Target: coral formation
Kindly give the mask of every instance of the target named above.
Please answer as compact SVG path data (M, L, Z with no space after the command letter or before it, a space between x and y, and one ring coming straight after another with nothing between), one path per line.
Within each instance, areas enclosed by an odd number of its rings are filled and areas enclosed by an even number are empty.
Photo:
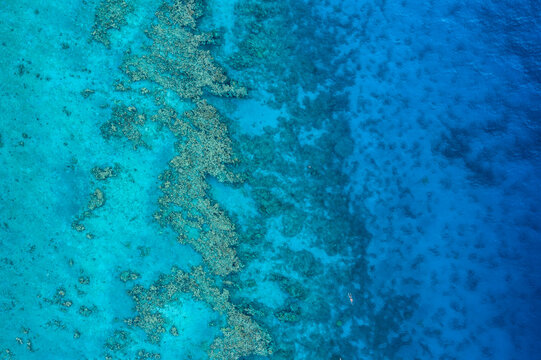
M252 354L265 356L271 354L270 346L271 340L269 334L248 316L242 313L229 299L229 293L226 289L221 290L205 272L202 266L197 266L188 273L174 267L169 275L163 275L147 289L140 285L135 285L129 292L135 303L137 317L125 320L129 326L139 327L145 331L150 342L159 343L162 335L166 332L166 328L168 321L161 312L167 305L174 303L178 304L182 301L181 293L191 293L194 299L203 301L209 304L213 310L226 317L227 325L222 331L223 336L216 338L210 347L209 355L211 359L222 360L232 360Z
M116 177L120 171L120 166L116 163L114 167L108 166L101 168L97 166L91 169L91 173L94 177L97 180L102 181L107 179L111 177Z
M151 119L170 129L178 140L175 146L177 154L169 163L170 168L161 175L163 196L158 200L160 208L154 217L163 225L170 225L179 235L179 242L190 244L202 255L205 262L215 274L225 275L239 270L241 266L234 249L238 241L233 224L216 203L212 202L206 193L209 187L205 178L210 175L221 181L235 182L241 178L226 168L238 161L232 154L231 141L216 109L201 97L206 89L216 96L243 96L247 91L228 79L221 68L214 62L211 53L202 46L212 42L212 34L195 32L196 19L202 15L202 4L197 1L176 1L172 4L164 3L156 13L158 21L146 34L152 40L152 44L143 55L127 54L121 68L133 82L145 80L155 83L160 88L154 93L150 93L160 108ZM101 127L105 138L123 136L133 142L135 147L144 144L137 126L144 124L145 118L133 106L117 105L113 108L112 118ZM194 103L196 107L179 116L161 94L168 90L174 91L179 97Z
M109 49L111 44L109 32L114 29L118 30L123 26L127 24L126 17L128 14L134 11L134 7L125 0L102 0L96 11L94 24L92 34L92 39L103 44Z
M275 357L279 359L296 358L295 352L300 344L312 344L305 356L309 358L326 358L334 352L344 328L333 326L333 305L342 302L340 289L349 287L354 277L366 273L363 262L358 263L354 273L349 269L351 263L338 262L331 259L351 259L351 252L363 255L368 238L360 217L351 216L357 209L352 208L345 191L348 179L344 172L345 160L351 151L353 143L344 110L348 107L348 94L337 86L351 83L351 73L342 68L336 59L342 57L332 45L336 35L320 26L319 20L326 23L331 20L321 18L317 9L301 6L307 16L294 18L296 2L278 2L267 0L241 0L236 5L237 21L233 29L236 52L229 56L236 79L249 86L253 97L265 100L258 102L261 107L269 107L277 111L287 110L286 116L276 116L275 121L262 129L262 134L252 133L242 128L233 128L231 132L237 141L247 176L245 181L250 188L257 215L247 221L244 236L237 249L239 256L248 269L244 275L260 290L259 280L271 280L280 290L285 300L271 310L271 316L262 319L263 323L280 342L276 344ZM371 311L360 299L355 304L356 308ZM315 36L322 39L321 44L313 46L314 29L318 29ZM273 267L265 269L261 264L268 264L263 258L272 259ZM246 301L253 300L253 296L246 294ZM282 237L274 235L273 231L279 231ZM305 42L309 37L313 43Z
M105 196L102 190L98 188L96 189L95 190L93 194L92 192L87 208L91 211L103 206L105 203Z
M179 242L192 245L202 256L208 266L215 274L224 275L240 270L240 263L234 249L238 242L234 225L217 204L208 197L209 186L205 177L211 175L222 181L237 182L239 177L227 169L226 165L235 163L225 127L221 122L215 109L204 101L199 101L195 109L185 113L181 118L175 117L172 109L164 109L153 119L157 121L168 121L172 130L178 138L187 139L176 143L177 155L169 162L169 168L160 177L163 182L161 188L164 194L159 200L160 209L154 216L162 225L170 225L178 234Z
M194 32L196 18L202 15L202 5L200 1L176 1L171 5L164 3L157 12L158 23L145 33L153 43L145 55L133 55L128 51L121 68L132 81L148 80L160 85L163 89L173 91L182 98L196 100L201 98L205 90L216 96L232 96L237 97L246 95L246 89L228 79L221 67L216 64L209 50L203 48L213 42L213 33Z
M213 177L222 182L236 183L242 181L242 176L230 168L239 162L233 151L227 128L217 110L204 98L207 94L224 97L241 97L246 95L246 89L227 77L224 70L217 64L208 48L214 41L215 34L198 31L198 19L204 15L205 8L201 0L176 0L163 3L156 13L156 23L144 33L152 43L140 53L128 50L120 68L127 75L129 84L144 83L137 95L149 98L159 108L149 118L161 128L167 128L176 138L175 155L169 162L169 167L160 175L162 196L158 200L159 208L154 217L159 224L171 227L178 235L178 242L192 246L202 256L204 264L187 273L175 268L170 275L163 275L147 289L137 284L129 292L135 304L136 316L125 321L129 327L138 327L145 331L149 342L158 344L167 330L175 337L179 330L169 322L161 311L165 306L179 301L180 293L191 293L194 299L204 301L225 318L226 325L222 330L222 335L216 338L208 350L209 358L232 360L251 355L269 355L271 339L268 333L249 316L239 310L230 300L229 292L216 283L207 273L224 276L237 272L242 266L235 249L239 242L234 223L209 195L208 176ZM133 143L134 149L147 146L140 131L148 117L134 107L119 103L113 106L111 119L101 126L103 138L124 137ZM172 92L188 105L179 113L169 101ZM122 281L136 280L131 271L125 271L120 276ZM119 80L115 88L129 92L132 87ZM103 177L103 171L95 171L96 179ZM110 26L96 33L106 34Z
M138 279L140 275L137 273L130 270L125 270L127 271L123 271L120 275L120 280L125 283L129 281L133 281Z
M133 143L134 149L140 146L147 147L149 146L142 140L142 135L138 128L140 126L144 124L146 120L146 116L138 112L136 108L132 106L127 106L122 104L113 106L112 116L111 119L104 123L100 128L102 135L105 139L109 139L112 137L124 137Z
M72 228L79 232L86 230L85 226L81 222L92 215L93 211L101 207L105 204L106 198L104 193L100 188L96 188L92 194L90 195L90 199L87 205L87 209L80 214L76 218L72 223ZM91 234L87 234L87 238L91 239L94 236Z

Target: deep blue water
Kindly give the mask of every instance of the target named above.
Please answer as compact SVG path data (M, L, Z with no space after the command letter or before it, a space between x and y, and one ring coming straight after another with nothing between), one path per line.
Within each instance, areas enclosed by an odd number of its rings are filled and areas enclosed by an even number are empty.
M1 83L0 95L0 359L539 359L541 350L541 3L537 1L454 1L186 0L93 0L48 2L25 0L0 4Z

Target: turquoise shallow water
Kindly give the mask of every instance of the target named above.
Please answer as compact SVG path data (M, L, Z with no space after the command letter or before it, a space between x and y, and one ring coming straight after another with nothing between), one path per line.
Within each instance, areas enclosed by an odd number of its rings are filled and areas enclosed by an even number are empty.
M540 147L540 5L534 1L423 2L351 1L182 0L159 2L147 0L43 1L27 0L0 4L1 81L0 86L0 359L537 359L540 349Z

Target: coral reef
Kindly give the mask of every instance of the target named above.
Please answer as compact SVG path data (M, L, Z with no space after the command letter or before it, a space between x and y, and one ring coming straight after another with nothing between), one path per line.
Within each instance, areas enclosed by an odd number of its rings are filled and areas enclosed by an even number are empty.
M138 128L140 126L144 124L146 120L146 116L138 112L136 108L132 106L128 106L122 104L113 106L112 116L111 119L104 123L100 128L102 135L105 139L109 139L112 137L118 137L116 138L124 137L133 143L134 148L141 146L149 148L148 146L142 139L142 135Z
M160 209L154 216L162 225L169 224L178 234L179 242L190 244L202 255L205 262L215 274L226 275L239 270L240 264L234 249L238 242L234 225L217 204L208 197L209 186L205 177L211 175L222 181L237 182L239 177L227 169L226 165L235 163L225 127L221 122L215 109L204 101L200 101L194 110L188 111L180 118L174 117L173 109L165 109L153 119L157 121L171 120L170 127L177 137L187 139L176 144L177 155L169 163L170 169L166 170L160 177L163 182L161 188L164 194L159 200Z
M265 356L271 354L270 346L271 342L269 334L248 316L243 313L230 301L229 293L226 289L221 290L205 272L203 268L201 266L193 268L191 272L186 272L174 267L169 275L163 275L147 289L140 285L136 285L128 292L134 301L137 314L135 318L127 319L126 323L130 326L139 327L145 331L150 342L159 343L162 335L166 332L168 321L161 312L163 308L172 303L180 303L182 299L181 294L190 293L194 299L203 301L209 304L213 310L226 317L227 327L221 329L223 336L217 337L211 345L209 355L211 359L222 360L234 360L251 354Z
M241 178L226 168L239 161L232 154L231 141L216 109L201 97L207 89L211 94L221 96L244 96L246 90L227 78L221 68L215 63L210 52L202 47L212 42L212 34L195 31L196 21L203 13L202 3L195 1L176 1L172 4L164 3L157 12L157 24L145 33L153 42L144 55L134 55L128 52L121 67L132 83L144 80L153 82L159 89L149 94L160 108L151 119L170 129L178 140L175 146L177 154L169 163L170 168L161 175L163 196L159 200L160 210L154 215L161 225L170 225L179 235L179 242L189 244L200 253L212 272L219 275L225 275L239 270L241 266L234 249L238 242L234 225L217 204L208 197L206 177L210 175L221 181L236 182ZM101 127L104 138L123 136L133 142L135 147L145 144L137 127L144 124L146 118L132 106L116 105L113 109L112 118ZM195 108L180 115L168 104L163 95L166 90L174 91L179 97L195 104Z
M130 270L125 270L127 271L123 271L120 275L120 280L125 283L129 281L132 281L137 280L140 276L140 274Z
M108 166L101 168L97 166L91 169L91 173L94 177L96 180L103 181L111 177L116 177L120 171L120 166L116 163L114 167Z
M137 148L146 147L141 130L148 117L161 129L166 128L176 137L175 155L169 162L169 167L160 175L162 196L158 200L159 209L153 216L160 225L171 227L178 235L178 242L192 246L202 256L204 264L187 273L173 267L171 275L163 275L148 288L137 284L128 291L135 304L136 316L125 321L129 328L137 327L144 330L150 343L159 344L167 329L174 336L178 336L178 328L169 323L162 311L165 306L179 301L180 293L191 293L194 299L205 302L225 318L226 326L208 349L209 358L232 360L251 355L265 356L271 354L270 335L249 316L241 311L231 302L228 292L206 274L225 276L239 271L242 266L235 249L239 240L234 223L209 195L208 176L213 177L221 182L238 183L244 177L231 169L239 162L233 151L227 128L217 110L205 99L206 95L226 97L241 97L246 95L246 89L227 77L224 70L217 64L208 48L214 41L215 34L198 31L198 18L204 15L205 8L201 0L178 0L163 3L156 13L156 23L145 32L152 44L138 52L127 50L120 68L128 78L129 85L121 81L117 82L116 88L125 92L135 90L140 82L145 85L136 94L151 100L158 108L153 115L148 116L134 107L118 102L113 106L111 118L100 127L104 138L127 138ZM186 106L180 114L170 102L171 93L176 94ZM130 269L119 276L125 282L138 279ZM105 169L94 172L97 179L103 177ZM154 107L144 111L151 113Z
M247 221L246 232L236 250L247 269L243 277L260 289L259 281L272 281L280 289L284 300L270 311L272 316L260 318L275 339L279 339L274 356L278 359L292 359L301 343L307 358L326 358L348 346L339 340L344 333L343 327L337 327L332 319L346 317L349 309L335 306L347 301L348 289L366 273L365 264L353 258L352 253L363 254L369 238L363 226L362 216L352 207L346 192L348 179L343 168L354 144L347 120L348 94L339 87L351 84L351 73L340 63L345 58L332 45L336 35L320 26L318 19L332 27L333 23L315 8L297 5L293 2L275 2L267 0L241 0L236 5L237 21L233 29L236 52L228 56L236 78L250 89L252 97L263 99L257 104L278 111L286 110L286 115L277 115L275 120L255 134L238 127L231 130L247 173L245 181L250 188L257 215ZM368 305L359 299L354 308L366 313L371 311ZM368 333L359 331L359 338L369 343ZM265 268L263 258L272 260L273 268ZM305 17L299 17L296 6L307 12ZM254 301L254 296L246 293L244 301ZM321 44L314 46L314 37L322 39ZM348 259L340 262L332 259Z
M109 31L114 30L118 30L123 26L127 24L126 17L128 14L134 11L134 7L125 0L102 0L96 11L94 24L92 34L92 39L103 44L109 49L111 44Z
M72 223L72 228L79 232L85 231L86 229L82 221L87 218L91 216L95 210L103 206L106 202L106 198L104 192L97 187L91 195L87 205L87 209L85 210L79 215L76 218ZM91 234L87 234L87 238L91 239L94 236Z
M105 203L105 196L102 190L98 188L91 194L91 196L89 202L87 206L90 211L92 211L98 208L103 206Z
M176 1L171 5L164 3L156 14L159 22L145 33L153 43L144 55L133 55L128 51L121 68L132 81L148 80L160 85L163 89L173 91L182 98L196 100L201 98L205 90L216 96L232 96L237 97L246 95L246 89L228 79L221 67L216 64L209 50L203 47L213 42L213 33L194 32L196 18L202 15L202 5L200 1Z

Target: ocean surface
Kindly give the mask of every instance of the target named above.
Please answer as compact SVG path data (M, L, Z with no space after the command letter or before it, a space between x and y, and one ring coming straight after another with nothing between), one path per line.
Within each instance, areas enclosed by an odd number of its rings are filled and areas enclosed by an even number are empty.
M535 0L409 1L365 0L2 0L0 8L0 359L130 359L256 360L482 359L511 360L541 359L541 2Z

